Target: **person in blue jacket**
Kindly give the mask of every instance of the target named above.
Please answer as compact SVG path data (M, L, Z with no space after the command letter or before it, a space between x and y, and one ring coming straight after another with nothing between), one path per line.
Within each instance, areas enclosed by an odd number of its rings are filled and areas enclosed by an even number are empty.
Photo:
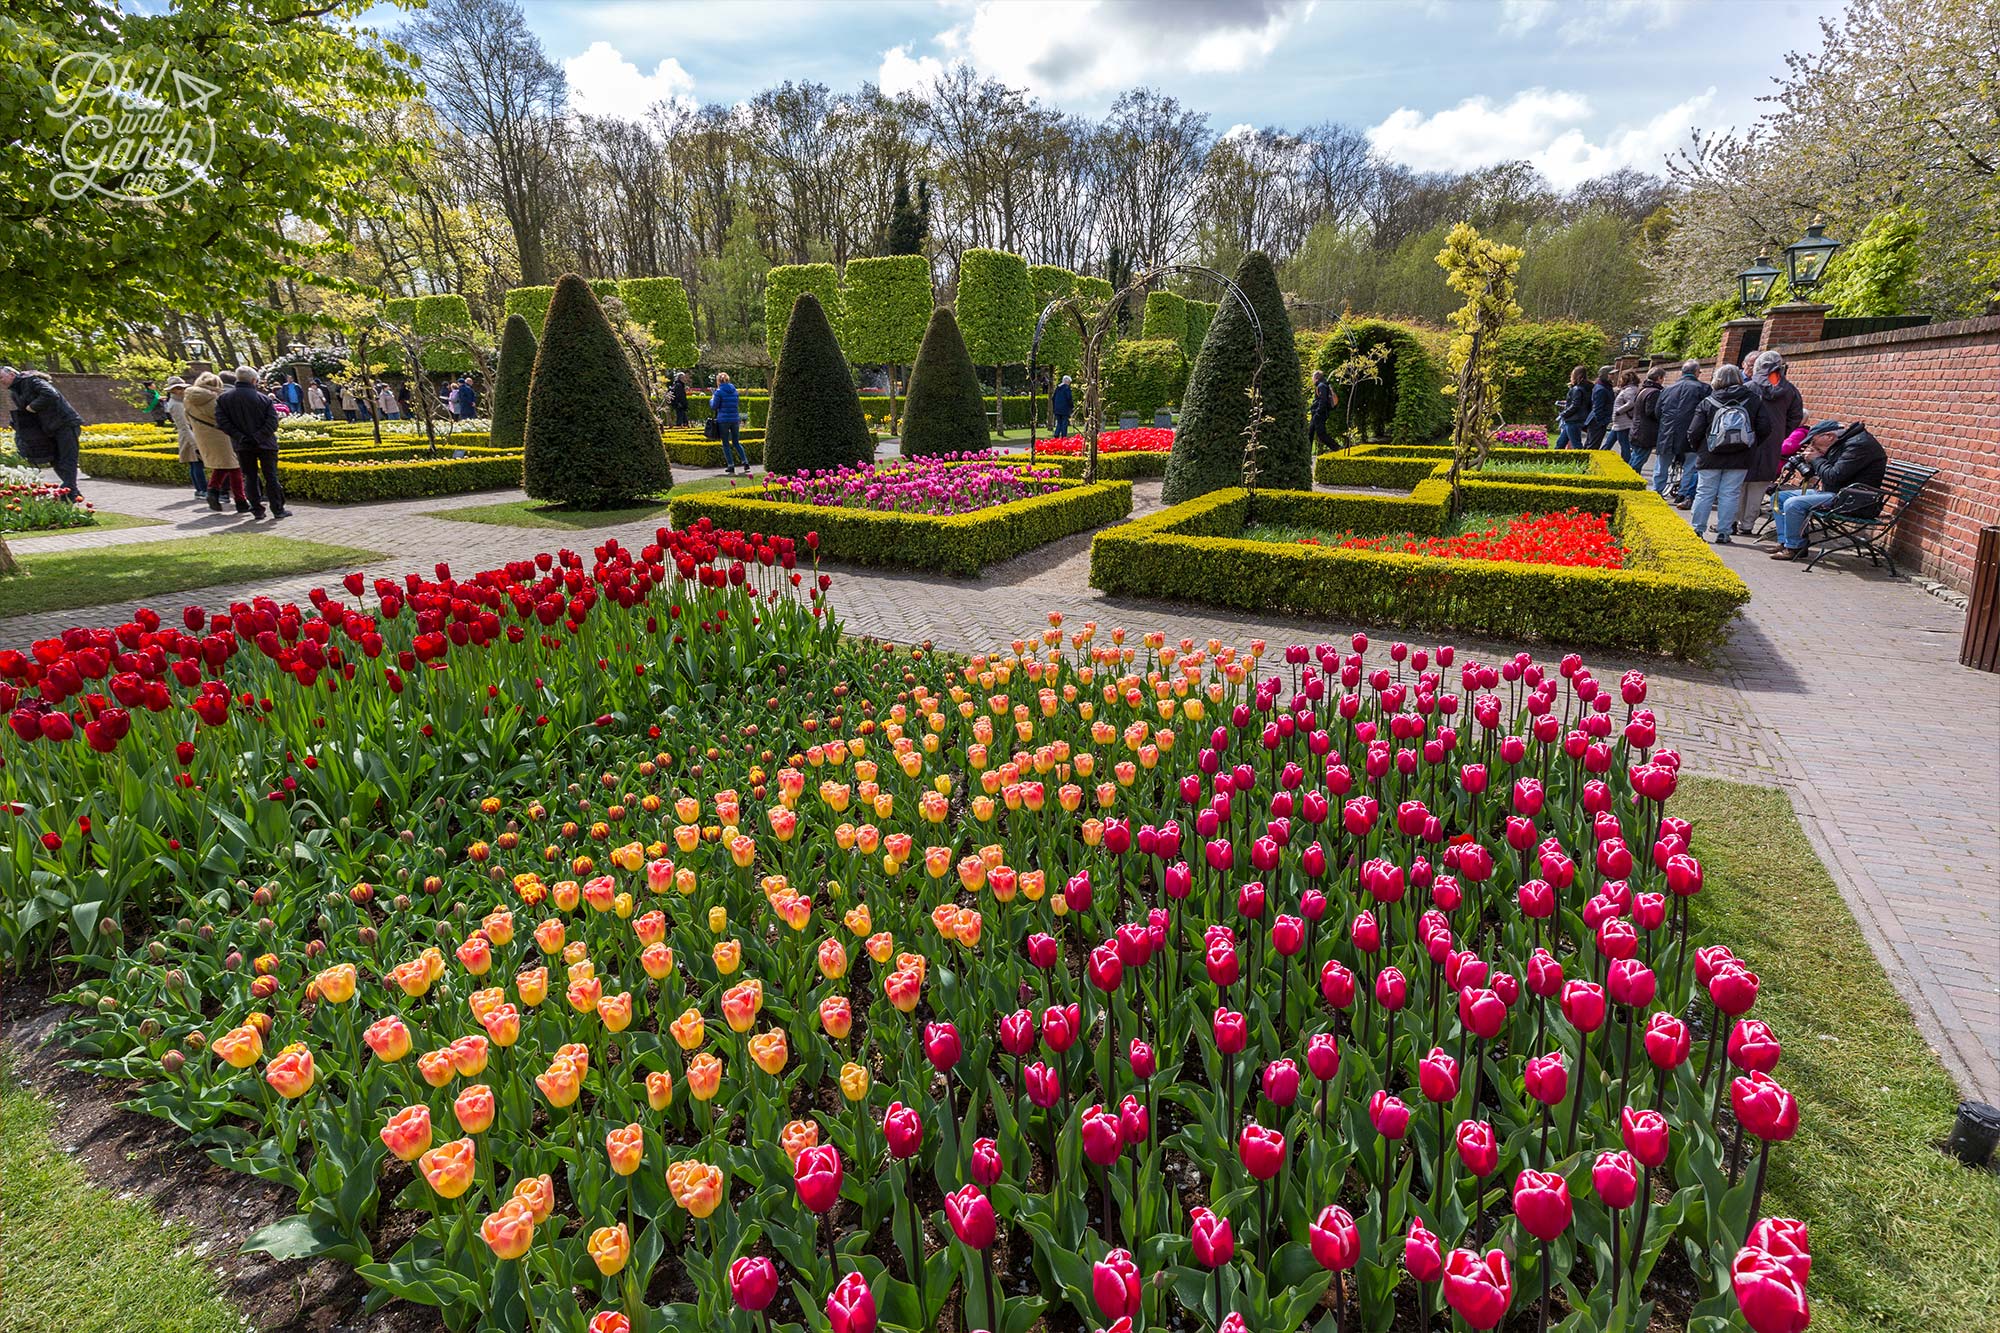
M1600 449L1612 422L1616 394L1612 382L1612 366L1601 366L1596 381L1591 389L1589 412L1583 423L1584 448Z
M722 444L727 475L734 475L739 460L746 475L751 471L749 461L740 441L741 415L738 392L727 373L718 373L716 386L710 400L711 418L717 422Z
M1589 413L1591 392L1588 371L1585 366L1575 366L1570 374L1569 385L1559 411L1557 449L1574 449L1583 447L1583 424Z
M1050 396L1050 408L1054 423L1054 435L1058 438L1067 436L1074 403L1074 394L1071 375L1063 375L1059 384Z

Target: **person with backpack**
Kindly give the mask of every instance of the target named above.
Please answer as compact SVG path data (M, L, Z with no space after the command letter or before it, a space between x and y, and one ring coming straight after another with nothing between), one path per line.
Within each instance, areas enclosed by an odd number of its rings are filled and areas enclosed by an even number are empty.
M740 441L741 413L738 391L727 373L718 373L717 386L711 395L710 404L711 417L719 429L727 475L733 476L739 459L746 475L751 471L749 461Z
M1060 383L1050 395L1050 407L1053 423L1054 436L1059 439L1068 436L1074 403L1074 393L1071 375L1064 375Z
M1703 536L1712 511L1716 517L1715 544L1731 544L1731 526L1740 510L1746 475L1767 419L1766 405L1755 389L1745 383L1741 369L1727 364L1717 371L1708 396L1697 406L1689 423L1688 438L1695 446L1693 465L1698 474L1691 516L1696 533Z
M1587 367L1578 365L1571 370L1568 390L1559 408L1557 449L1574 449L1583 447L1585 419L1589 416L1591 392Z
M1597 449L1604 447L1605 436L1611 425L1615 398L1611 366L1601 366L1595 383L1590 390L1590 405L1588 414L1583 422L1584 448Z
M1778 550L1771 555L1773 560L1787 561L1803 559L1807 552L1806 533L1812 512L1824 510L1861 519L1878 516L1886 500L1880 488L1889 462L1883 447L1861 421L1845 427L1835 419L1815 423L1807 432L1806 448L1830 438L1821 456L1804 459L1799 469L1808 480L1804 488L1779 490L1772 501Z

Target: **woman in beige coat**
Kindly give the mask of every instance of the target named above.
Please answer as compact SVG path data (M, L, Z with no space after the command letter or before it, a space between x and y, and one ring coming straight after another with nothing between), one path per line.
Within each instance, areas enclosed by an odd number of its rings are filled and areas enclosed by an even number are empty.
M186 392L185 419L193 435L195 446L206 469L208 486L206 497L210 510L220 512L225 489L233 496L237 513L249 513L250 509L245 493L240 465L229 437L218 425L214 406L223 391L221 379L213 372L203 372Z
M190 426L186 419L185 395L188 385L180 376L174 376L165 387L167 398L161 406L176 430L179 460L187 466L190 480L197 500L205 499L207 491L206 473Z

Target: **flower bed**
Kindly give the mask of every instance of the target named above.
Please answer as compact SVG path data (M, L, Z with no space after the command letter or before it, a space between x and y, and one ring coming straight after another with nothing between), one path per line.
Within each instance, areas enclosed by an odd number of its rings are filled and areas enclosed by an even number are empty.
M1251 531L1245 535L1260 540L1294 541L1301 545L1458 559L1538 565L1622 569L1625 553L1605 515L1573 509L1558 512L1519 515L1499 523L1470 525L1484 530L1462 532L1448 536L1338 534L1297 536L1289 532L1277 536Z
M1489 462L1510 465L1505 473L1493 472L1494 482L1481 482L1482 474L1476 470L1464 474L1469 482L1544 485L1613 490L1645 490L1647 482L1610 450L1568 451L1524 448L1495 448L1489 452ZM1314 478L1319 485L1410 490L1427 479L1443 479L1448 473L1452 451L1446 446L1368 445L1336 453L1318 455ZM1553 465L1551 470L1537 474L1528 469L1537 462Z
M965 576L1063 537L1090 530L1130 515L1130 481L1081 482L1050 478L1033 482L1041 492L963 513L881 510L775 499L780 492L773 484L677 496L671 500L670 516L677 527L703 520L724 526L784 535L796 541L814 538L823 557L869 565L891 565ZM934 464L933 468L1019 471L1013 464ZM996 493L1007 485L1003 479L992 482Z
M265 601L84 631L0 659L12 724L0 739L13 861L2 922L18 959L61 939L87 966L60 1034L88 1070L133 1083L132 1109L171 1121L222 1164L295 1192L299 1212L252 1237L251 1249L349 1263L381 1296L437 1305L448 1327L622 1330L786 1324L835 1330L1093 1327L1356 1330L1427 1326L1440 1303L1468 1328L1530 1327L1553 1289L1571 1328L1723 1327L1741 1307L1756 1333L1804 1328L1810 1261L1802 1223L1759 1216L1765 1164L1798 1127L1754 974L1685 927L1703 880L1694 827L1670 814L1681 760L1658 733L1639 672L1603 685L1578 660L1474 662L1445 647L1202 647L1060 624L961 663L844 640L816 603L822 587L783 542L702 531L535 557L474 575L348 580L299 607Z
M1502 425L1494 430L1494 441L1498 446L1543 449L1549 448L1549 438L1547 428L1538 424Z
M1098 438L1099 455L1130 453L1167 454L1171 452L1176 431L1170 428L1138 427L1101 431ZM1058 456L1084 456L1087 452L1087 441L1082 434L1045 439L1039 442L1036 449Z
M982 455L913 460L884 466L868 465L771 477L760 496L776 503L905 514L960 515L1049 493L1056 488L1053 470L1024 467Z
M1427 480L1405 498L1260 491L1253 501L1240 489L1219 491L1097 535L1092 552L1091 585L1114 595L1157 597L1253 609L1549 640L1566 645L1605 645L1702 659L1720 645L1749 591L1666 502L1650 491L1466 482L1472 511L1570 509L1603 515L1626 554L1624 568L1567 568L1243 540L1245 529L1259 523L1331 532L1444 536L1449 490L1442 481Z
M0 480L0 533L19 533L58 530L96 525L97 520L93 506L88 501L80 502L69 498L58 483Z

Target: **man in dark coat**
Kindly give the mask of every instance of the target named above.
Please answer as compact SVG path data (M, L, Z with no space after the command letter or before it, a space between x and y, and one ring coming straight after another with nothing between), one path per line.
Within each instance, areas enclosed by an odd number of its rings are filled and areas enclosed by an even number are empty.
M1616 394L1611 381L1612 366L1601 366L1591 393L1589 413L1583 424L1586 449L1602 449L1604 438L1611 424Z
M218 426L228 435L244 470L247 495L254 519L264 519L267 494L273 518L289 517L278 473L277 416L274 401L259 389L258 371L246 366L237 368L235 386L217 399L215 409Z
M1779 490L1772 501L1778 550L1770 557L1777 560L1802 559L1807 552L1806 532L1812 512L1839 506L1836 512L1866 518L1881 512L1880 490L1888 462L1885 450L1862 422L1845 427L1835 419L1814 424L1803 447L1808 450L1830 439L1821 456L1808 459L1801 467L1815 489ZM1841 500L1840 491L1849 486L1865 488Z
M1324 372L1316 370L1313 375L1313 393L1309 410L1309 441L1315 446L1323 444L1329 449L1338 448L1337 444L1327 432L1327 423L1337 399Z
M1745 476L1756 442L1764 430L1767 414L1763 400L1733 364L1719 367L1709 393L1697 406L1687 428L1692 468L1697 472L1697 490L1690 515L1698 535L1704 534L1709 513L1715 513L1715 544L1730 545L1732 520L1740 509Z
M1065 374L1050 397L1050 405L1054 423L1054 435L1059 438L1069 435L1069 422L1073 411L1074 395L1071 376Z
M1690 358L1683 363L1681 378L1663 390L1658 405L1659 416L1658 453L1652 488L1665 497L1673 468L1682 462L1690 450L1688 427L1696 408L1708 395L1708 387L1700 378L1701 362ZM1676 496L1677 507L1684 509L1691 507L1695 486L1695 468L1687 466Z
M11 423L16 435L16 449L23 459L39 466L50 466L56 472L67 498L80 502L82 498L78 487L78 455L82 419L50 381L39 373L0 366L0 387L9 390L13 404Z
M1758 354L1751 383L1765 403L1766 422L1753 453L1737 523L1738 535L1749 533L1763 505L1764 497L1781 472L1783 441L1804 425L1805 417L1801 393L1786 377L1787 364L1775 349Z

